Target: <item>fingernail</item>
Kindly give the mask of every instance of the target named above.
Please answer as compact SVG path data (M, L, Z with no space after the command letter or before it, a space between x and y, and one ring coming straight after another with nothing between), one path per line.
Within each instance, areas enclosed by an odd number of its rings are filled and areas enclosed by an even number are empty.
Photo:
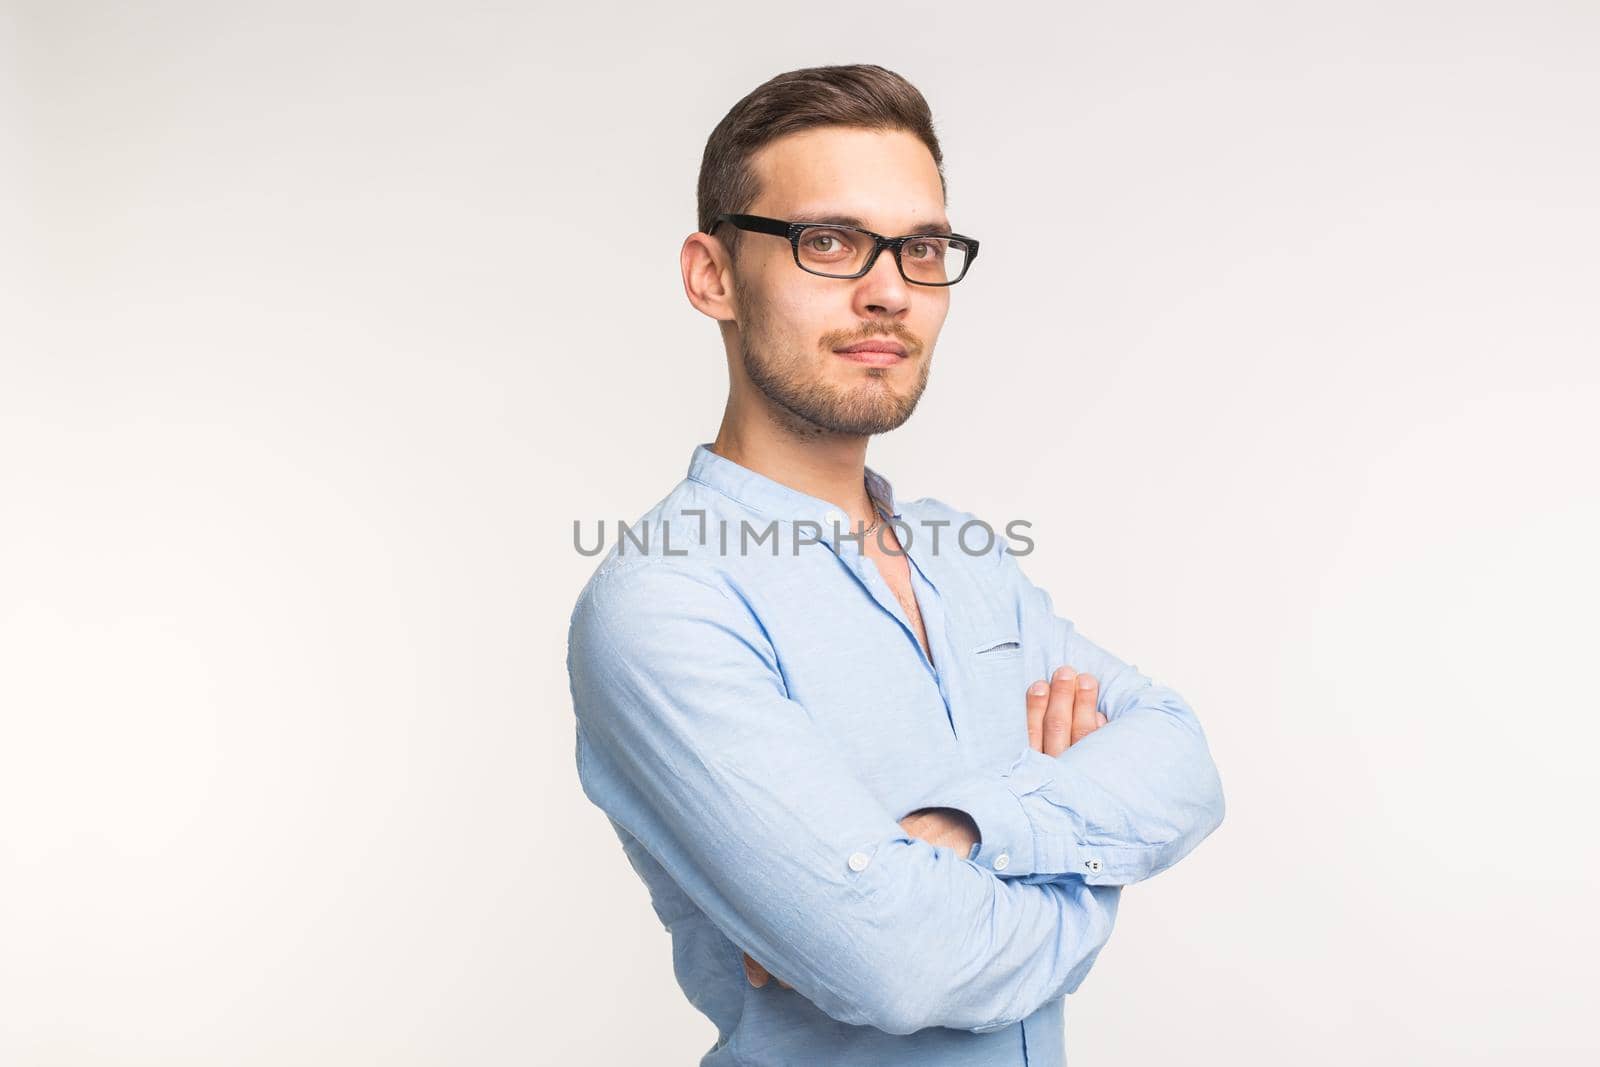
M1049 690L1048 684L1041 680L1034 683L1030 686L1029 691L1030 695L1039 696L1047 694Z
M1063 667L1058 670L1055 675L1057 680L1070 681L1075 672L1069 667Z
M1092 676L1088 675L1079 675L1077 682L1078 688L1088 690L1094 686L1094 680Z

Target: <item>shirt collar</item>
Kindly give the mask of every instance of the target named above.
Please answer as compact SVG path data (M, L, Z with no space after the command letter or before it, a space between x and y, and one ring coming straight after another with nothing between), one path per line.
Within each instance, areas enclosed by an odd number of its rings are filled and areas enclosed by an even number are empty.
M841 534L853 534L853 523L846 512L831 502L798 491L715 453L707 442L697 445L692 454L687 473L688 478L718 491L762 514L781 522L812 521L820 528L820 539L835 549L835 526ZM901 519L901 513L896 509L892 484L881 474L867 465L864 469L865 486L871 498L894 519Z

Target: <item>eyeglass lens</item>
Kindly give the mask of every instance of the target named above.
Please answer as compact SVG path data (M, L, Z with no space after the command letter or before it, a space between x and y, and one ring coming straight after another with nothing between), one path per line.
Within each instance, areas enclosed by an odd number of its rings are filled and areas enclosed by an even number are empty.
M851 276L861 271L873 248L873 241L863 233L841 228L814 226L802 230L797 241L801 266L816 273L833 276ZM947 283L962 276L967 257L967 244L959 240L929 236L906 241L902 248L901 263L905 275L913 281L936 284ZM892 254L888 248L884 255Z

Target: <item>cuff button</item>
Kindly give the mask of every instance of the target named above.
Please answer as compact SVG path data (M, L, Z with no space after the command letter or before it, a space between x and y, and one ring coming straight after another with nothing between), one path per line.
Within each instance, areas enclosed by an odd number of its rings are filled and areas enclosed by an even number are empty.
M868 856L862 852L856 852L851 855L848 860L848 865L852 871L859 872L865 869L868 865L870 861Z
M1009 865L1009 854L1001 852L993 861L993 868L998 871L1005 870Z

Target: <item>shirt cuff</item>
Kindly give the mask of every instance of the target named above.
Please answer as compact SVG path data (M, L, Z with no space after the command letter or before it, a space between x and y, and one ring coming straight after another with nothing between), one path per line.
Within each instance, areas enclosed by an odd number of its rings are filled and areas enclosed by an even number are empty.
M1036 854L1033 829L1019 798L1003 784L992 778L988 780L966 780L941 789L916 808L943 807L964 811L978 826L979 838L967 858L1001 876L1018 877L1035 872Z

